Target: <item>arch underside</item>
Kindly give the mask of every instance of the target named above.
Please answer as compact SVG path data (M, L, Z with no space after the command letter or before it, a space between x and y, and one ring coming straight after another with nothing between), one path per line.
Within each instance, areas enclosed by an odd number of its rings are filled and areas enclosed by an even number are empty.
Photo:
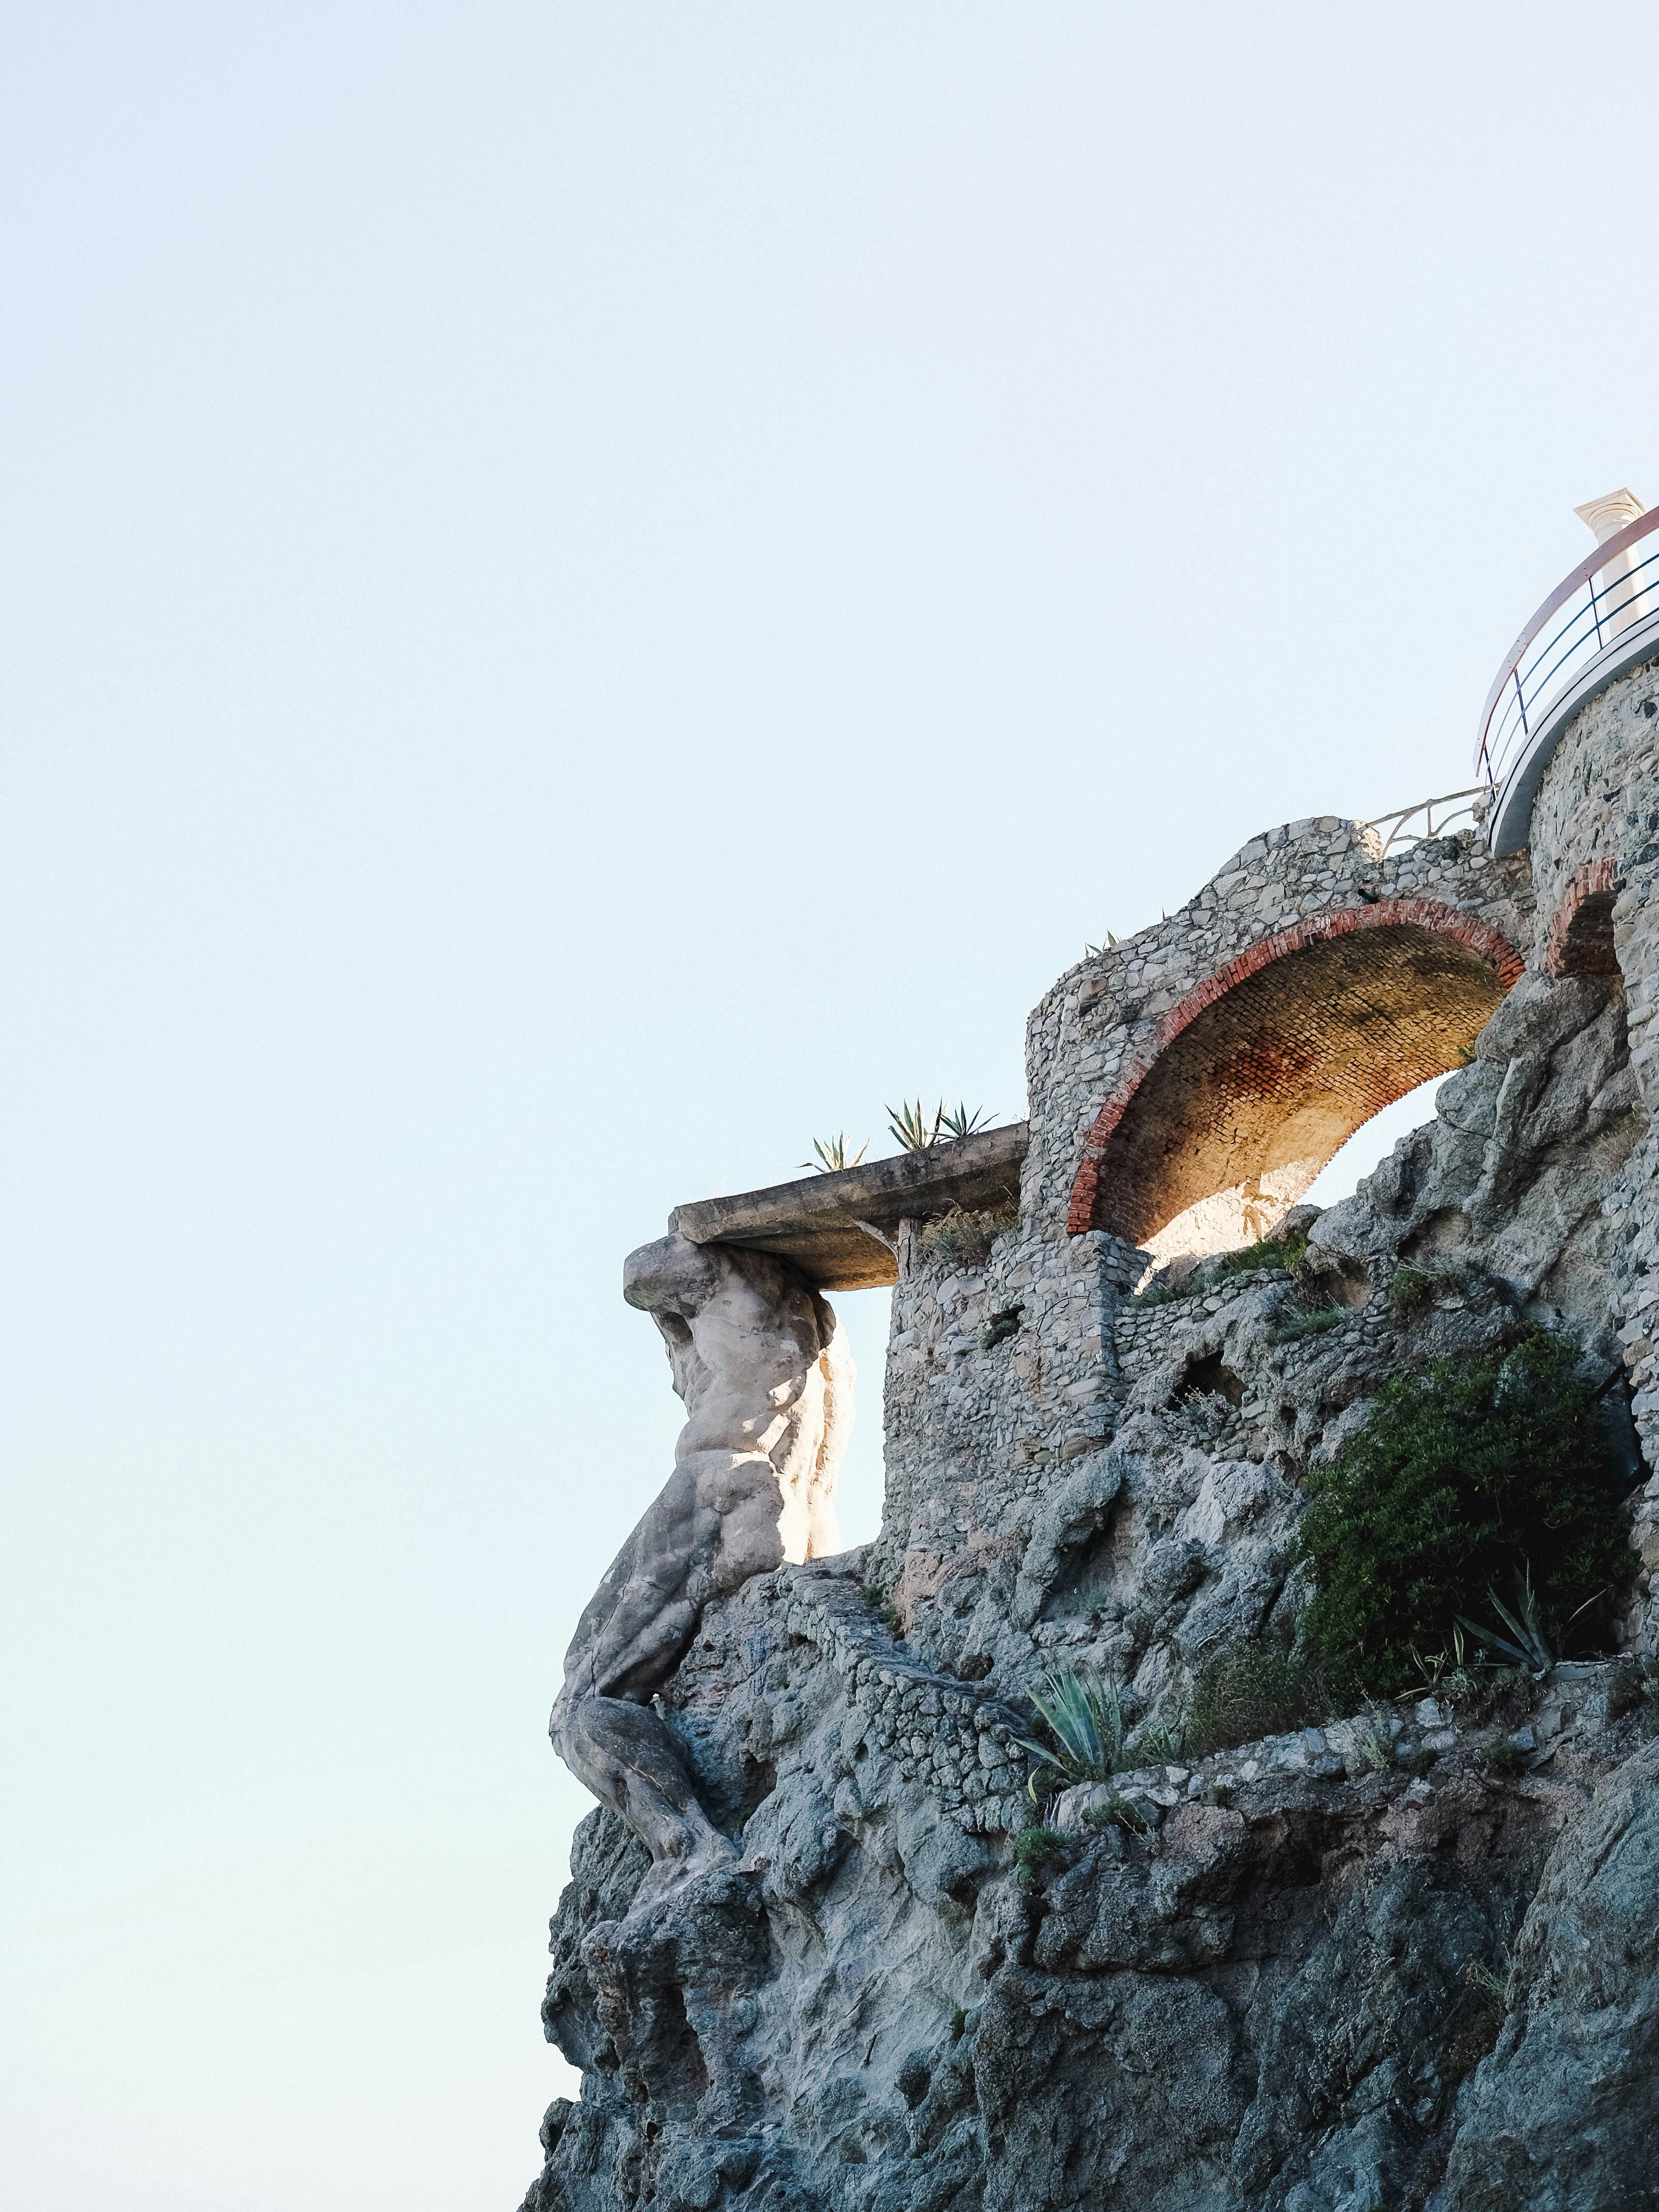
M1270 1232L1347 1139L1381 1109L1419 1085L1461 1066L1506 988L1491 958L1455 938L1408 921L1320 939L1265 966L1212 1002L1171 1039L1137 1085L1098 1157L1091 1222L1159 1256L1231 1249Z

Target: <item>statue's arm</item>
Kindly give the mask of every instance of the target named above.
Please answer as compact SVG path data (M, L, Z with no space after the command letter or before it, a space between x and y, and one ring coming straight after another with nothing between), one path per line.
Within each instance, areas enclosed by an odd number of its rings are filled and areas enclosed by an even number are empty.
M692 1471L679 1467L628 1539L580 1616L566 1661L567 1682L574 1695L644 1698L671 1672L694 1635L702 1607L707 1559L719 1534L719 1517L702 1503Z

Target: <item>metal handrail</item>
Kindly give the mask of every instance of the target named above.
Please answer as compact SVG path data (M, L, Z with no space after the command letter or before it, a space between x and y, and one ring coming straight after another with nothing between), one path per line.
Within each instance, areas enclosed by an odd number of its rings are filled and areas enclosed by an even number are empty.
M1483 784L1470 789L1425 800L1357 825L1381 832L1387 824L1393 824L1383 842L1382 852L1385 856L1397 841L1413 843L1443 835L1452 823L1474 819L1474 800L1486 797L1489 787ZM1434 818L1434 808L1450 806L1454 811L1443 817L1437 827ZM1425 827L1418 831L1407 827L1418 815L1425 816ZM1468 805L1455 805L1459 801L1468 801Z
M1611 585L1598 591L1593 580L1622 554L1659 527L1659 508L1641 515L1602 542L1546 599L1517 637L1496 676L1483 708L1474 764L1488 787L1495 788L1503 777L1516 738L1526 739L1550 684L1575 660L1591 659L1603 649L1614 619L1659 580L1659 546ZM1530 658L1527 653L1556 611L1583 590L1587 598Z
M1503 713L1486 731L1486 757L1496 781L1502 773L1516 734L1528 737L1538 715L1538 701L1552 696L1549 687L1557 674L1576 661L1590 659L1610 641L1606 633L1613 628L1614 619L1644 595L1650 580L1643 573L1659 562L1659 548L1599 594L1591 580L1585 600L1537 651L1524 669L1513 672L1504 692Z

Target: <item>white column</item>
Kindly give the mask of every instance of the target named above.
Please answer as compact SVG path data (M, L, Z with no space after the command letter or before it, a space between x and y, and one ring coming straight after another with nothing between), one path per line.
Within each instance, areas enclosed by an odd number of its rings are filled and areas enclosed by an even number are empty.
M1601 637L1607 643L1652 611L1651 581L1655 571L1647 571L1638 589L1625 580L1652 548L1644 540L1638 548L1617 554L1594 578L1598 601L1613 600L1613 611L1601 615ZM1602 543L1646 512L1643 503L1626 487L1577 507L1574 510Z

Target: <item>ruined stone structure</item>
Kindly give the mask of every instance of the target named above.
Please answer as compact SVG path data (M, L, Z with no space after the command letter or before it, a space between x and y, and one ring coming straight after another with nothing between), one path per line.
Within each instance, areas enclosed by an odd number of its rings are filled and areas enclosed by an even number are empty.
M1524 716L1529 750L1456 834L1404 839L1325 816L1256 836L1176 914L1063 975L1029 1019L1029 1123L779 1189L685 1206L636 1261L690 1411L680 1470L582 1620L555 1730L569 1746L577 1711L611 1716L553 1936L546 2032L584 2075L581 2101L552 2107L526 2212L1030 2212L1121 2205L1136 2212L1506 2212L1521 2206L1609 2212L1659 2202L1648 2142L1659 2093L1659 1765L1638 1664L1656 1646L1649 1572L1659 1561L1659 635L1644 656L1634 617L1573 675L1572 712ZM1540 1325L1569 1334L1631 1437L1632 1530L1644 1567L1610 1654L1555 1670L1520 1711L1478 1728L1431 1696L1179 1764L1161 1733L1209 1654L1291 1642L1308 1591L1292 1556L1304 1480L1360 1426L1383 1379ZM805 1533L827 1504L848 1389L824 1291L892 1282L884 1528L873 1547L838 1554ZM1030 1692L1058 1662L1119 1683L1133 1734L1112 1784L1063 1791L1030 1852ZM1436 1115L1339 1206L1299 1204L1323 1163L1380 1107L1438 1074ZM1305 1265L1203 1264L1288 1225L1308 1233ZM696 1331L721 1285L745 1305L738 1337ZM1639 519L1607 541L1629 567Z

